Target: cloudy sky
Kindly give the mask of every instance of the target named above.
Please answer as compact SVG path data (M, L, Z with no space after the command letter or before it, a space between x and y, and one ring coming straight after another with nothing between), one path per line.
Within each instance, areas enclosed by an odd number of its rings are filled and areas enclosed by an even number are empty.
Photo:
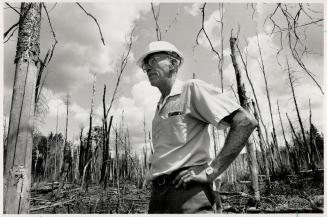
M132 51L122 78L111 114L114 115L114 126L118 125L123 111L125 123L129 128L132 144L136 149L142 147L144 139L143 128L143 118L145 117L147 130L150 130L155 107L160 95L158 90L150 86L146 76L135 64L137 58L141 55L148 43L156 40L155 26L150 3L133 3L124 1L119 3L104 3L82 4L86 10L96 17L102 30L106 45L102 45L96 24L75 3L46 4L58 42L53 58L47 69L48 75L43 92L49 109L38 129L46 136L51 131L55 131L57 110L59 117L58 131L64 132L65 120L65 108L62 99L68 92L71 96L71 100L68 135L68 140L77 140L80 124L88 125L93 78L90 73L96 73L95 114L95 123L100 123L102 111L102 101L103 85L107 84L107 103L111 100L121 56L126 52L126 42L132 29L135 28ZM250 4L224 3L224 41L221 45L220 34L220 15L218 4L211 3L206 5L205 27L216 49L224 48L224 91L237 90L234 71L230 58L229 39L232 29L235 34L239 26L240 49L248 54L248 70L255 87L265 123L270 128L270 119L263 76L258 63L259 54L256 33L257 31L262 51L277 132L281 136L276 102L279 101L282 116L286 130L290 132L285 115L286 111L296 125L296 115L286 72L286 56L289 52L284 38L284 48L276 59L276 55L280 47L280 34L269 34L274 26L269 20L264 24L265 19L275 8L276 4L254 4L255 14ZM217 59L211 51L204 35L200 34L199 45L194 48L196 36L201 27L200 3L160 3L159 25L162 33L162 39L174 43L183 54L185 61L177 77L182 80L191 79L193 75L219 88L221 87L217 69ZM321 131L323 126L322 112L323 108L323 96L317 87L289 56L290 65L297 80L295 88L298 102L305 125L308 126L309 117L308 102L310 97L313 112L312 121ZM315 25L304 26L307 34L304 42L310 51L303 59L308 69L314 73L318 81L323 85L323 21ZM8 121L9 117L15 65L13 63L16 49L17 33L4 45L3 98L4 118ZM42 13L41 33L41 58L54 41L53 40L45 13ZM4 29L7 29L18 20L18 15L4 4ZM306 5L313 19L317 20L323 17L323 4ZM279 11L273 18L285 28L285 20ZM248 95L252 96L251 89L243 72ZM304 14L299 23L311 22L310 18ZM290 12L297 5L290 5ZM155 4L156 11L159 5Z

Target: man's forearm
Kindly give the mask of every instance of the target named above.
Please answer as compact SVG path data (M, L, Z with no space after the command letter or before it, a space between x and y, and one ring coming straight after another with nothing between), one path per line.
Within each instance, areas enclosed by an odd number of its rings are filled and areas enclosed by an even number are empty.
M222 149L219 154L213 161L211 165L214 169L214 176L216 177L218 176L225 171L228 167L236 158L247 143L248 139L257 125L257 123L252 121L245 121L237 123L233 123L226 138L225 143Z

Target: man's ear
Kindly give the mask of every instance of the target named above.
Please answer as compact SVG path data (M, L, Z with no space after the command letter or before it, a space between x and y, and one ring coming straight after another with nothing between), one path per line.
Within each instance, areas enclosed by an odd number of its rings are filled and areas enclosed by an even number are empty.
M171 59L170 70L172 70L177 71L178 67L178 61L175 59Z
M175 59L171 59L171 62L174 67L178 66L178 61Z

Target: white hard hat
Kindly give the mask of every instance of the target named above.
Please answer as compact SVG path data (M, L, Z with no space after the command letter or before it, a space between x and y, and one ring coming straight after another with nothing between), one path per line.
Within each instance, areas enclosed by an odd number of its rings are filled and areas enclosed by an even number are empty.
M148 50L140 57L136 63L139 67L142 67L144 59L149 55L154 53L163 52L171 52L177 54L180 59L180 66L182 65L183 61L182 53L172 44L168 42L164 41L154 41L156 42L151 42L148 46Z

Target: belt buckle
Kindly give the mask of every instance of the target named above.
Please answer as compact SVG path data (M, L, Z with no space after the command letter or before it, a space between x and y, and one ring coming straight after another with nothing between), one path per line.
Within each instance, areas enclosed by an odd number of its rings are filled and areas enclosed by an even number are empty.
M161 176L163 177L159 177L159 179L157 181L158 186L161 186L165 184L166 182L165 181L165 177ZM163 180L162 182L160 181Z

